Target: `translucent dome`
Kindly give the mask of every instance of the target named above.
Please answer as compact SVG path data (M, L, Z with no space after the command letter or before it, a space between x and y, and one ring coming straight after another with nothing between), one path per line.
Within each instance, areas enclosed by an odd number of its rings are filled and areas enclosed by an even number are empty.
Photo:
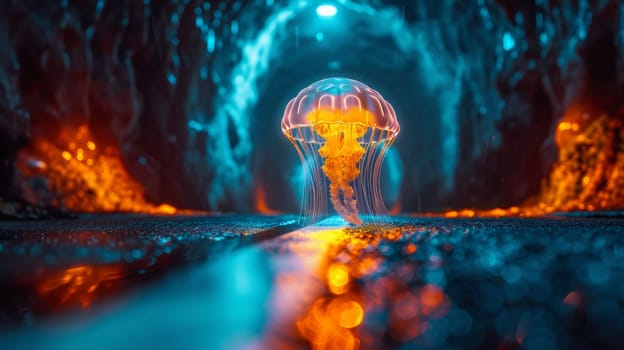
M394 109L379 93L363 83L352 79L337 77L333 77L318 81L305 88L294 98L286 106L281 125L283 133L288 137L297 141L309 143L323 143L324 139L318 136L323 124L332 125L338 124L362 127L363 135L357 139L364 144L381 142L387 140L391 141L396 137L400 130Z

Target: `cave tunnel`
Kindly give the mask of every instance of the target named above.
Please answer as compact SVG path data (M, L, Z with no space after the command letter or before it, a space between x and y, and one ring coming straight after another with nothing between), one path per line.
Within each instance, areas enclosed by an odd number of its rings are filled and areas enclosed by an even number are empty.
M261 0L247 1L166 0L74 1L6 0L0 6L0 348L40 349L108 348L310 349L616 349L621 347L624 264L624 98L624 6L621 1L395 0Z
M401 50L396 41L411 38L396 37L391 33L375 33L375 10L369 8L369 12L339 8L340 16L329 19L317 18L314 6L302 8L297 16L291 20L303 25L295 26L280 40L285 43L271 61L272 68L262 78L262 89L252 113L252 143L264 151L255 153L257 157L253 164L260 186L266 186L265 191L273 195L266 197L269 207L284 211L293 210L299 203L292 200L292 194L300 190L301 185L299 160L292 151L289 163L281 164L270 155L280 154L280 150L289 146L278 128L283 112L283 108L292 96L309 82L332 76L343 76L366 81L387 94L403 99L418 98L417 102L405 107L397 106L397 114L408 116L403 121L404 129L424 131L407 140L403 140L395 147L400 148L403 142L408 150L417 150L412 153L406 151L407 155L420 163L426 159L435 166L431 157L440 154L439 145L430 136L439 134L439 128L431 118L426 117L437 113L438 101L430 102L425 96L429 93L417 63ZM386 172L396 172L385 177L389 206L397 201L401 186L402 175L399 170L404 166L398 153L393 153L388 160ZM417 129L418 124L427 124L427 128ZM280 181L266 182L270 179L280 179ZM282 87L293 87L290 91ZM291 198L288 202L283 198ZM291 170L284 173L283 169ZM435 179L429 179L430 184Z
M548 177L558 156L554 140L558 122L566 112L596 89L620 90L617 81L597 81L595 67L614 67L607 76L618 76L616 54L619 47L614 18L600 23L582 18L569 23L578 30L549 28L547 7L498 3L473 6L450 2L416 4L339 1L332 16L319 16L316 3L300 2L194 4L159 2L143 4L95 4L93 9L69 4L36 8L17 2L9 3L14 16L6 18L6 29L17 28L5 45L5 133L10 141L4 147L6 196L28 205L80 212L131 210L134 193L144 202L194 210L257 212L259 192L263 196L262 207L279 212L298 212L300 199L300 173L295 156L280 135L279 121L286 103L299 90L322 77L343 76L366 82L393 103L404 129L388 156L382 176L386 206L405 212L428 212L466 208L491 209L543 202L544 182L556 187ZM114 198L87 199L79 192L94 193L105 179L63 185L67 178L33 173L32 165L50 162L32 145L51 141L61 152L76 142L58 139L63 130L84 127L107 147L115 149L126 182L139 182ZM582 103L585 110L599 115L610 102L609 114L617 114L617 101ZM596 15L609 16L615 5L596 6ZM589 64L610 45L614 51L601 56L606 64ZM448 13L462 13L460 26ZM464 35L465 25L471 25L472 35ZM46 36L37 35L46 28L53 28ZM585 11L580 6L565 11ZM30 10L40 15L28 16Z

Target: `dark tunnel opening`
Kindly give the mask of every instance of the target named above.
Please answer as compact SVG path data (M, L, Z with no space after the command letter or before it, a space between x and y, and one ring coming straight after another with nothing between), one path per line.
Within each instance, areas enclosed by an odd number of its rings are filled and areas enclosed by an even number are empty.
M439 175L443 156L439 141L444 132L434 116L440 114L441 101L426 84L426 72L418 60L397 46L396 40L402 40L387 33L378 34L372 28L375 17L368 13L359 13L341 8L341 18L332 18L324 22L317 20L303 20L299 17L309 17L315 8L309 7L302 10L280 39L281 44L271 58L271 68L260 80L258 101L250 114L252 122L250 127L252 143L261 150L253 153L252 165L256 186L262 186L264 191L273 194L266 199L269 207L282 211L296 211L299 204L296 195L302 185L299 174L299 158L278 129L284 106L302 88L314 81L331 76L342 76L365 81L384 95L397 101L412 100L410 104L396 104L395 110L408 134L399 137L382 171L382 182L388 208L398 205L407 210L415 211L438 206L445 199L443 192L434 189L442 186ZM402 204L400 197L420 199ZM403 181L402 171L414 175ZM343 25L349 29L335 29L335 25ZM302 28L299 23L304 23L308 28Z

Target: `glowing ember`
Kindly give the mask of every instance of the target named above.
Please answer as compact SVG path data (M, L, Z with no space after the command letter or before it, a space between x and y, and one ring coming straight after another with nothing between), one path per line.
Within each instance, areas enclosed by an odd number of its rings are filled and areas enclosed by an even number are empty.
M30 148L21 151L19 158L37 161L20 161L20 170L27 176L39 175L45 178L50 192L56 194L59 198L54 200L52 205L64 207L73 212L137 212L159 214L173 214L177 211L175 207L165 204L158 206L150 203L145 199L143 187L129 175L125 168L117 150L111 147L102 147L95 142L86 126L81 126L76 130L68 128L61 132L55 143L48 140L33 140Z

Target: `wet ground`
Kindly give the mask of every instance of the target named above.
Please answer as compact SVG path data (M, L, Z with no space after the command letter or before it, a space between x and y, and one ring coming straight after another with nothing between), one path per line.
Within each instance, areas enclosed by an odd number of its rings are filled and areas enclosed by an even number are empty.
M173 348L242 349L374 349L389 348L426 349L621 349L624 321L624 218L458 219L395 217L387 224L356 229L333 217L311 226L301 227L294 216L230 216L156 217L117 215L84 217L73 220L0 223L0 348L48 349Z

